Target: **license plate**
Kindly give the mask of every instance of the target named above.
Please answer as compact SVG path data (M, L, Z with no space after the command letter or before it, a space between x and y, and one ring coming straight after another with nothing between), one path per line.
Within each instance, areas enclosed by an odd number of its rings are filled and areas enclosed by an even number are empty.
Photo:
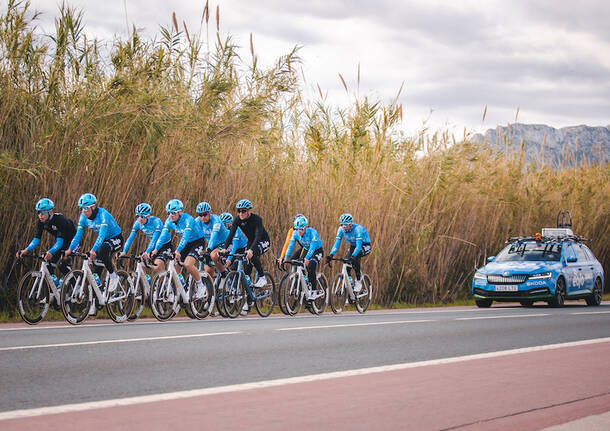
M499 286L496 286L495 290L498 292L511 292L518 291L518 286L516 285L503 285Z

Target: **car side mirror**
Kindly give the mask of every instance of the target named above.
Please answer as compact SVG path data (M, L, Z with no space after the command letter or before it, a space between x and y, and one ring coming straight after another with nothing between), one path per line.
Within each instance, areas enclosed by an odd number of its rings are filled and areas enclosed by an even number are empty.
M577 262L577 257L572 256L568 256L570 257L566 257L568 258L566 259L567 263L572 263Z
M488 260L486 261L491 262L495 260L495 256L491 256L486 259Z

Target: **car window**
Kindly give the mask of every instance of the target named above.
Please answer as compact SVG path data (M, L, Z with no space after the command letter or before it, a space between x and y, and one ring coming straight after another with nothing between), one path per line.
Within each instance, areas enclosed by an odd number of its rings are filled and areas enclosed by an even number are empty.
M566 249L565 254L566 259L571 258L576 258L576 253L573 249L572 245L567 245Z
M559 261L560 259L562 245L555 243L524 242L511 244L504 249L497 255L495 260L496 262L509 261Z
M589 261L589 258L586 252L580 244L576 245L573 246L576 250L577 254L577 258L579 262L585 262Z
M595 261L596 259L593 253L587 246L583 245L581 245L581 246L585 252L586 252L588 256L590 261Z

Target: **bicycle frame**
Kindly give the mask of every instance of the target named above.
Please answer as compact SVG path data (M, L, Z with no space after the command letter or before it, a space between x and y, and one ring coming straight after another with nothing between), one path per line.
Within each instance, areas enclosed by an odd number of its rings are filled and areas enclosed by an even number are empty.
M305 280L305 268L303 262L299 260L287 260L285 261L293 266L294 270L297 274L298 279L298 283L301 287L301 292L299 302L302 306L306 294L307 292L307 299L312 301L324 295L324 293L317 289L315 292L311 289L311 285L308 285ZM295 286L291 285L290 288L290 292L292 292ZM318 277L318 274L315 275Z
M269 296L271 294L265 294L257 296L252 288L252 282L243 269L244 265L245 258L245 254L233 254L237 262L237 267L236 271L240 272L243 275L246 282L244 285L247 297L253 302L264 298Z
M89 263L89 256L86 254L80 254L73 253L73 255L84 258L81 269L84 275L83 279L77 279L77 284L75 289L73 290L71 300L82 299L84 287L84 283L87 281L92 288L88 301L91 302L94 294L100 306L105 306L108 302L108 290L102 291L100 286L95 279ZM109 274L107 273L104 281L108 286L109 278ZM122 299L123 298L117 298L113 300Z
M41 257L41 266L39 271L42 276L38 279L36 289L32 289L29 294L30 300L35 290L36 294L35 300L40 298L40 297L43 286L43 282L46 281L48 286L50 286L50 293L57 303L60 304L60 294L54 282L50 272L48 268L50 264Z

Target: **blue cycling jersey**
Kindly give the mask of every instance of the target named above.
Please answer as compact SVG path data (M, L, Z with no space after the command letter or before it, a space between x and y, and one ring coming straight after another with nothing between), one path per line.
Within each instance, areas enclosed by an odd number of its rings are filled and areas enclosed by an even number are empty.
M232 243L229 249L230 253L234 253L238 250L244 248L248 245L248 239L240 228L237 228L236 232L232 241ZM231 261L233 257L228 257L228 260Z
M310 259L313 255L316 250L322 247L322 241L319 236L317 231L309 226L301 236L298 231L299 230L294 230L293 232L287 249L284 258L289 258L296 242L298 242L302 247L308 251L304 259Z
M69 247L72 251L78 246L83 235L85 226L98 234L97 238L92 248L92 250L96 252L105 240L116 237L117 235L121 234L121 229L111 214L103 208L99 207L92 212L93 219L87 218L82 212L80 216L76 233Z
M183 250L187 243L195 241L204 237L203 232L201 228L201 224L197 223L193 217L186 213L182 213L176 223L172 222L169 215L167 219L154 249L159 250L170 238L170 230L173 230L181 235L181 239L176 249L179 253Z
M355 223L353 223L350 230L346 233L341 226L337 232L336 240L331 251L330 250L330 255L334 255L338 250L342 239L354 246L356 246L352 254L353 257L357 256L361 249L363 244L370 244L370 239L368 231L362 226Z
M150 240L149 244L146 250L146 253L150 253L156 244L163 228L163 221L159 217L151 216L145 224L141 224L137 218L134 223L130 234L124 245L123 252L127 253L138 231L142 231Z
M210 219L208 223L203 222L200 217L197 217L196 221L201 227L208 244L207 246L208 250L212 250L225 241L228 236L230 231L226 228L220 219L218 215L214 214L210 214Z

